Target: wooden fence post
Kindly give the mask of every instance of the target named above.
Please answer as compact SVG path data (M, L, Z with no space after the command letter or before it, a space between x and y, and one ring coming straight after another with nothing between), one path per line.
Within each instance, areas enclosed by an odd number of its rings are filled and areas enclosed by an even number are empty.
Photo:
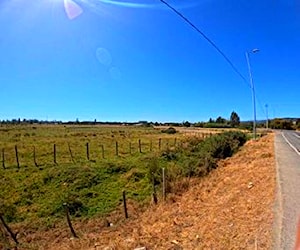
M0 214L0 220L2 223L2 224L7 231L10 235L16 244L20 244L19 243L16 237L17 234L14 234L12 230L10 228L6 223L4 219L2 214Z
M141 142L140 138L138 144L139 142L139 153L142 153Z
M116 156L120 155L119 154L118 146L118 142L116 140Z
M53 158L54 164L57 164L56 157L56 144L54 144L53 149Z
M165 175L165 168L162 168L162 177L163 181L162 179L163 183L163 187L162 189L163 195L163 199L165 202L166 198L166 190Z
M152 152L152 139L150 142L150 152Z
M5 150L3 147L2 152L2 165L3 169L6 169L5 164Z
M15 153L16 157L17 167L20 168L20 166L18 154L18 149L16 144L15 147Z
M33 149L33 153L34 163L37 168L38 166L36 159L36 149L34 145Z
M90 160L89 149L89 144L87 141L86 146L86 152L87 160L89 161Z
M153 190L153 200L154 204L158 204L156 203L158 202L157 197L155 185L155 179L154 174L152 171L152 176Z
M161 149L161 138L159 138L159 142L158 145L160 151Z
M73 157L73 156L70 145L68 142L68 147L71 159L74 164L75 162L75 161Z
M64 208L65 206L65 211L68 225L70 229L71 233L74 238L78 238L78 236L77 236L75 231L72 225L70 217L69 210L67 203L63 203Z
M123 203L125 216L126 220L128 218L128 214L126 200L126 194L124 189L123 194Z
M104 151L104 145L101 145L102 156L103 160L105 158Z
M177 142L177 138L175 138L174 141L174 146L176 147Z

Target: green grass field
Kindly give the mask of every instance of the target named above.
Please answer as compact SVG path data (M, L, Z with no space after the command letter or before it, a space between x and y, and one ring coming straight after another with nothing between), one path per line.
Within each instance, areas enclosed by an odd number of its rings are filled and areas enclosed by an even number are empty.
M54 219L63 216L63 202L70 203L70 211L73 216L87 216L104 215L114 210L121 202L122 190L126 190L128 198L140 202L145 202L151 198L152 187L148 169L149 159L160 152L173 147L181 141L182 134L169 135L153 128L129 127L78 126L50 125L21 125L17 126L0 126L0 136L1 162L4 154L4 162L0 171L1 185L0 183L1 192L0 197L1 209L8 221L18 222L23 221L47 222L52 223ZM17 164L15 146L17 145L19 168ZM54 161L54 143L56 147L56 165ZM87 155L87 142L89 146L89 161ZM118 156L116 152L116 142L118 142ZM141 153L139 146L139 140L141 145ZM36 165L34 161L34 150Z
M139 152L139 139L141 143L142 152L146 153L150 151L157 151L159 147L159 140L161 137L161 149L166 148L167 144L172 145L174 141L179 135L168 135L152 128L120 127L84 126L42 125L32 126L25 125L21 126L16 126L0 127L0 148L4 150L5 162L5 166L9 168L17 166L15 150L15 146L17 145L20 166L34 166L34 149L35 147L36 163L39 165L53 165L54 161L53 151L56 144L56 160L59 165L73 163L71 153L75 162L83 162L87 160L86 143L89 143L89 155L91 161L99 161L103 158L102 145L104 149L104 157L109 159L116 156L116 142L118 142L118 152L120 157L126 157Z
M63 203L68 203L72 217L90 218L96 216L105 216L122 204L122 190L126 191L128 199L142 205L150 203L154 185L161 194L161 173L162 167L166 169L168 192L176 192L181 188L179 184L183 177L203 176L216 166L217 160L231 155L244 141L244 137L236 132L232 132L225 136L212 136L204 140L204 136L199 133L188 138L184 132L173 134L162 133L161 129L138 127L114 127L73 125L68 126L60 125L13 125L0 127L0 139L1 159L4 151L4 163L0 171L0 212L9 223L30 223L38 228L52 226L57 220L61 220L64 216L64 210ZM16 158L15 145L18 149L19 167ZM54 161L54 143L56 147L56 165ZM87 156L87 142L89 146L89 160ZM118 142L118 156L116 152L116 142ZM35 152L36 165L34 161L34 148ZM102 145L104 149L104 157L103 159ZM139 140L141 144L141 153L139 146Z

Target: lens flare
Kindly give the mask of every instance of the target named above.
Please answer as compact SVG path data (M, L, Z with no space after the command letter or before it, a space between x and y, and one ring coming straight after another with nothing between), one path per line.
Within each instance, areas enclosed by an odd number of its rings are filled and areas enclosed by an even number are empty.
M137 3L132 1L128 1L112 0L99 0L99 2L106 4L116 5L124 7L139 8L153 7L157 4L149 3Z
M64 0L64 5L66 13L69 19L72 20L76 18L81 15L83 11L81 7L78 4L71 0Z
M99 62L102 64L106 66L109 66L112 62L112 57L110 53L107 49L103 48L97 48L96 52L96 56Z
M134 0L75 0L77 1L71 0L64 0L65 11L69 19L72 20L76 18L81 15L83 11L82 7L77 4L76 2L79 2L84 5L98 12L104 5L109 5L121 7L132 8L137 8L160 9L164 9L165 7L160 0L142 0L138 1ZM209 0L187 0L183 1L179 0L169 0L168 2L177 9L182 9L194 7L201 4Z
M119 68L114 66L115 67L111 67L109 70L109 73L112 79L116 80L120 80L122 77L122 76L121 72Z
M134 8L154 8L158 9L165 8L160 1L161 0L138 0L140 1L134 0L80 0L85 3L87 3L86 4L94 7L106 5L112 5L121 7ZM203 1L197 0L187 0L183 1L179 0L169 0L170 4L179 9L194 7L208 0L201 0Z

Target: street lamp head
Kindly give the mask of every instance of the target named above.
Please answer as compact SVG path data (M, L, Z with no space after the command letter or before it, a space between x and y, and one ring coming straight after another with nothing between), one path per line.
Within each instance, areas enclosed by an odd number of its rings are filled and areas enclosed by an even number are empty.
M256 48L251 51L252 53L256 53L260 51L258 48Z

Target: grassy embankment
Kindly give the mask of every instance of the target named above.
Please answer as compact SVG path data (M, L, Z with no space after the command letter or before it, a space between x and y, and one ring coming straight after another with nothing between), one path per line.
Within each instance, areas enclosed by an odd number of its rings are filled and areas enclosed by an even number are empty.
M1 206L0 211L4 216L5 220L10 223L29 223L39 228L52 226L57 220L61 220L64 215L63 203L68 202L70 209L71 215L75 217L84 217L103 216L114 210L122 201L122 190L126 190L128 199L141 203L148 203L151 198L154 183L158 192L161 187L161 169L165 167L168 182L167 191L172 192L180 191L180 182L183 177L202 176L207 174L211 169L215 168L217 160L232 155L246 140L245 135L239 132L231 132L226 134L213 136L204 140L202 136L186 139L181 132L173 135L164 134L159 130L151 128L110 127L84 126L32 126L0 127L0 149L4 148L5 165L0 171L0 200ZM17 167L15 152L15 144L18 148L20 168ZM53 158L53 147L55 143L57 153L55 165ZM34 146L38 166L35 166L33 158ZM89 145L89 160L87 160L86 147L87 141ZM119 155L116 157L116 141L118 141L119 149ZM142 153L139 152L138 140L141 140ZM68 145L70 145L73 157L72 161ZM101 145L105 147L103 159ZM159 138L161 138L161 145L159 150Z

